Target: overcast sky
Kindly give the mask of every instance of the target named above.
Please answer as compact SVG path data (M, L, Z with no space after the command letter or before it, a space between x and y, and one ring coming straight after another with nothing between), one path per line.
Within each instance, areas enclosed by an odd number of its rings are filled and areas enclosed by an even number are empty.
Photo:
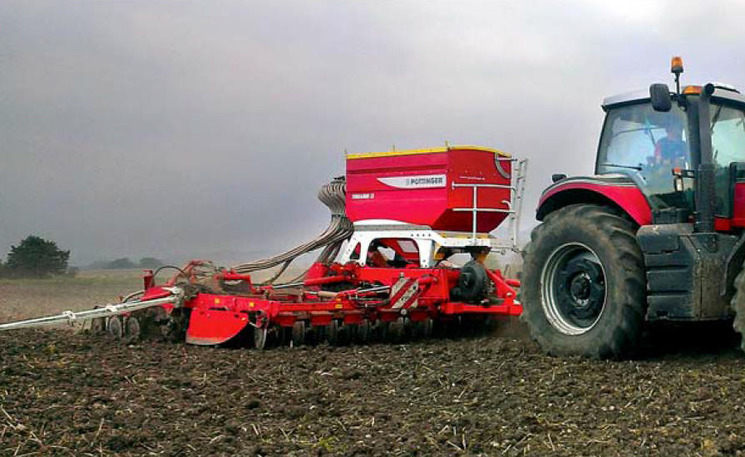
M602 116L600 101L606 96L647 87L650 82L670 82L669 57L681 54L685 63L684 83L722 81L743 86L745 37L741 32L745 4L736 2L452 1L144 1L0 1L0 257L29 233L41 235L72 251L71 264L82 265L102 258L154 256L176 261L195 256L230 263L289 248L324 229L329 211L315 198L318 187L344 171L344 153L441 146L445 143L492 146L531 159L524 222L531 225L538 195L553 173L591 174Z

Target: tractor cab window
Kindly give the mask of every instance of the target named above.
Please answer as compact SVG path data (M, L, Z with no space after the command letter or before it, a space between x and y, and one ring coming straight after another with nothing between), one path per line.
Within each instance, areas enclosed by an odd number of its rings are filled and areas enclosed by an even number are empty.
M745 114L743 110L723 105L713 104L711 108L711 126L712 150L716 180L715 186L716 200L716 214L725 217L731 217L729 213L731 204L729 167L732 162L745 162Z
M605 123L598 154L597 174L623 174L629 176L645 194L653 207L659 209L671 207L693 208L693 188L687 189L683 193L675 192L672 171L675 168L691 169L691 155L688 141L686 113L678 106L674 104L670 112L656 112L648 102L612 109L608 113Z

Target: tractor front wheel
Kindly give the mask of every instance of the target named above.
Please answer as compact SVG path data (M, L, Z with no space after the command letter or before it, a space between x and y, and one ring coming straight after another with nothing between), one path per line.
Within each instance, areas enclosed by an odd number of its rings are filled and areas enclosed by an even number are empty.
M596 358L624 358L634 351L640 337L646 307L644 262L635 235L635 225L609 208L597 205L582 204L568 206L549 214L543 223L535 228L524 254L524 271L521 289L521 300L524 308L523 319L527 324L534 339L549 353L559 355L581 355Z

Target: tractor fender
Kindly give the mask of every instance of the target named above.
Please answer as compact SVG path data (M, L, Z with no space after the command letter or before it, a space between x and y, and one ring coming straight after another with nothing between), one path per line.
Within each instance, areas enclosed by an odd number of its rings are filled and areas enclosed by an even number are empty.
M640 226L650 224L652 220L652 211L647 199L635 183L629 177L622 175L602 175L600 176L581 176L562 179L546 189L541 195L536 214L537 220L541 221L550 213L568 205L580 203L590 203L607 205L617 208L627 214Z

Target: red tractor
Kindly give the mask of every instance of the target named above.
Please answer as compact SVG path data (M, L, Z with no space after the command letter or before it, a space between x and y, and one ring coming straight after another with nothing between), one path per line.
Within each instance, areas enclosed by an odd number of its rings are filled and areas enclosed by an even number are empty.
M672 93L666 84L652 84L648 91L606 98L602 105L606 115L599 144L594 175L573 177L553 175L553 184L543 191L537 210L537 219L543 222L534 229L525 252L521 297L524 308L523 318L535 339L548 353L606 358L626 357L633 352L640 339L643 323L656 321L695 322L733 319L736 332L745 330L745 277L742 273L745 249L745 97L730 86L715 83L680 88L681 59L676 57L671 63L677 89Z

